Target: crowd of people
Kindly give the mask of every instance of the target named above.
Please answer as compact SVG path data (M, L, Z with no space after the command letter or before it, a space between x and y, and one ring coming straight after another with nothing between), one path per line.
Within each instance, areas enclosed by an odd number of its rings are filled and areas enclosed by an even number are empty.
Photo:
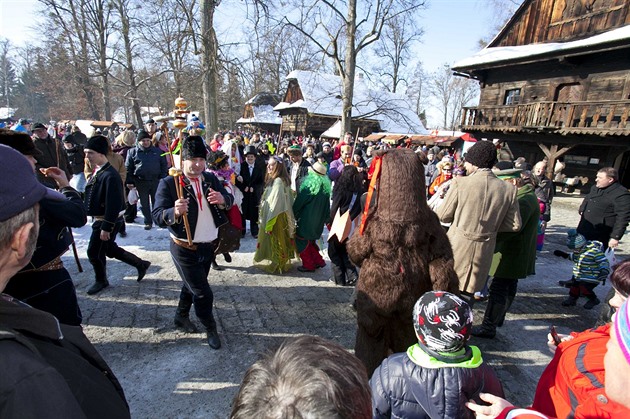
M580 206L581 221L568 233L568 253L556 248L554 254L574 261L573 277L560 283L570 289L563 306L575 306L580 297L586 297L585 310L601 304L592 289L609 279L613 286L606 305L618 314L606 317L599 328L549 339L554 358L541 378L531 410L515 408L505 400L501 382L469 337L494 338L517 294L518 280L535 274L536 253L542 246L546 224L550 221L554 189L546 174L546 160L529 165L487 141L477 141L463 156L457 151L435 147L355 141L349 133L332 142L311 138L281 138L253 133L222 133L205 140L203 123L192 119L183 136L175 138L150 119L138 132L123 131L113 138L99 132L88 138L74 127L62 136L40 123L18 124L21 129L0 129L0 161L16 176L0 178L0 245L3 249L0 265L0 341L0 417L50 416L54 405L55 417L129 417L129 410L120 383L81 331L82 316L72 279L60 258L73 243L71 228L84 226L89 215L93 222L87 253L96 280L86 293L94 295L109 287L106 258L115 258L137 268L137 281L142 281L152 264L117 245L116 240L137 217L139 204L145 231L157 226L169 230L169 251L183 283L172 323L186 333L199 333L190 310L205 329L208 346L217 351L222 345L213 311L214 296L208 280L211 270L222 270L216 259L220 254L227 264L248 232L257 242L253 263L270 273L281 275L291 270L295 259L298 272L307 273L326 267L321 239L326 229L332 283L355 287L351 302L357 313L357 335L354 355L334 343L313 335L289 340L249 369L233 404L231 418L252 417L265 410L267 417L417 418L516 417L521 414L536 414L540 417L624 417L630 414L627 389L630 375L630 307L626 301L630 287L630 260L612 265L605 253L617 247L630 221L630 192L619 184L615 168L600 168L595 184ZM488 299L482 324L473 327L472 307L477 301ZM589 359L576 369L575 359Z

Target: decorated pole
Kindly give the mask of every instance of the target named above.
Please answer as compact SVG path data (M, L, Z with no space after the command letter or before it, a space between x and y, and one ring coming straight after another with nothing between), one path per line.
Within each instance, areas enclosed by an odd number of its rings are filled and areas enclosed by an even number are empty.
M171 148L169 147L171 151L171 162L172 166L169 170L168 174L174 178L178 199L183 199L183 182L182 178L183 174L182 167L182 148L183 134L182 130L187 126L187 121L186 117L188 113L187 107L187 103L181 95L175 100L175 103L173 127L178 129L177 147L179 147L180 151L179 168L176 167ZM182 215L187 239L188 245L192 246L192 241L189 222L187 213Z

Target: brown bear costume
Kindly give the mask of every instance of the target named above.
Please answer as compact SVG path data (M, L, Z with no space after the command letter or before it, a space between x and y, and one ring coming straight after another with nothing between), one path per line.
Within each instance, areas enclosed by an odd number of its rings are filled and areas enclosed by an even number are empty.
M453 255L450 243L434 212L427 206L423 166L418 155L407 148L376 152L372 165L374 192L367 215L363 222L361 233L355 233L348 243L348 252L352 262L361 268L357 285L357 298L356 302L358 327L355 348L356 355L365 365L370 376L385 358L392 353L403 352L417 342L412 320L413 307L420 296L431 290L442 290L458 294L458 279L453 267Z

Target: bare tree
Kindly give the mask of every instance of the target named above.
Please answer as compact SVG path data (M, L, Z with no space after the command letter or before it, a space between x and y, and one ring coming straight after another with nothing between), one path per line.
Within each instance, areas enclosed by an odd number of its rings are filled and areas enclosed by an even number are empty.
M9 40L0 38L0 97L2 98L2 102L7 108L11 108L11 100L14 94L17 83L17 77L15 67L12 61L13 61L10 55L10 51L12 50L12 46Z
M490 6L489 9L493 11L491 18L490 17L489 33L479 40L478 43L480 48L484 48L502 28L524 1L525 0L489 0L488 2ZM486 2L487 0L482 0Z
M422 119L422 115L424 114L424 106L425 101L424 94L424 90L426 86L428 77L424 70L422 63L418 62L415 66L411 76L409 76L409 80L405 94L409 97L415 112ZM423 124L427 123L423 120Z
M443 121L442 128L449 130L453 130L457 129L460 115L463 107L467 105L479 95L479 87L476 81L461 77L455 77L450 69L450 65L445 64L442 70L438 70L432 74L429 83L429 89L430 95L438 101L440 113L442 114Z
M341 119L342 129L347 132L351 129L352 108L353 102L355 76L358 54L364 49L379 39L385 25L389 25L392 20L399 16L411 13L425 6L425 0L348 0L347 2L334 0L299 0L298 6L300 17L297 21L288 16L284 18L286 22L309 38L323 54L332 60L338 73L342 80L342 110Z
M383 28L383 32L379 41L375 46L376 59L378 64L373 68L379 77L384 88L391 92L396 93L399 89L399 85L404 84L408 84L408 79L411 75L405 72L407 61L410 57L411 53L411 49L420 39L423 33L422 29L417 27L415 19L411 19L408 15L399 15L390 20L388 24Z

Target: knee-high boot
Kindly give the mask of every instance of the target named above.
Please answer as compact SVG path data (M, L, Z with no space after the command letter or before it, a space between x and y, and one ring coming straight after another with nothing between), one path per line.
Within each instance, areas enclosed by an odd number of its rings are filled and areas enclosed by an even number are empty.
M187 333L196 333L198 332L197 328L191 321L189 317L190 310L192 305L192 299L190 298L180 296L174 319L174 325L182 329Z
M135 255L121 248L122 252L115 257L123 262L135 267L138 271L138 275L137 280L139 282L143 279L151 263L150 261L145 261L141 259Z
M472 332L473 336L484 338L494 338L496 334L496 328L503 318L504 318L506 310L506 305L502 304L497 304L492 298L491 294L487 304L482 325L473 327Z

